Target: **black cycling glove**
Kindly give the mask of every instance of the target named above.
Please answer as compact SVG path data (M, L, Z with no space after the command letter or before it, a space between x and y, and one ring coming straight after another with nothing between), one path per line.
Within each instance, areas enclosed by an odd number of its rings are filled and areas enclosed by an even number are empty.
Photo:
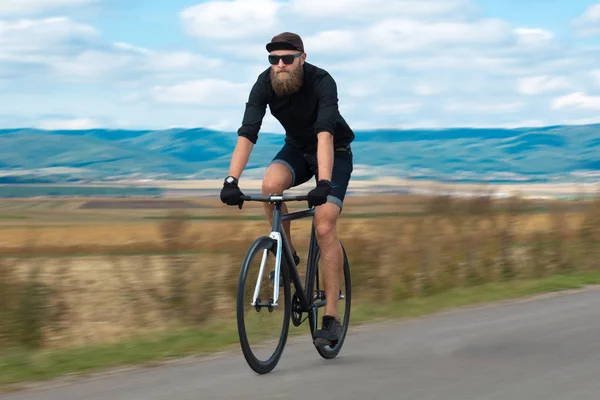
M230 176L225 179L220 195L220 198L222 202L228 205L233 206L237 205L241 209L244 201L241 199L242 193L238 186L238 180L235 178Z
M333 185L330 181L322 179L317 182L317 186L309 192L307 196L308 198L308 203L309 207L318 206L326 203L327 197L330 193Z

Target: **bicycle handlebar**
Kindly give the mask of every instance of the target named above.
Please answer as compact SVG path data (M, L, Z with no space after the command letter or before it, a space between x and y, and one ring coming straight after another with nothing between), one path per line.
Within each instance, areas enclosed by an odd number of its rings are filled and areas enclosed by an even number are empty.
M241 200L246 201L272 202L300 201L308 201L308 195L266 195L268 196L260 195L256 195L252 196L246 195L241 196Z

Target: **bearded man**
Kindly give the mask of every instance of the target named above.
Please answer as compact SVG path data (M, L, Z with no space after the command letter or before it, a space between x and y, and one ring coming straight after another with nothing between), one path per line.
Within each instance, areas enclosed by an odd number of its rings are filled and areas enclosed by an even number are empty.
M353 169L353 157L350 145L354 138L354 133L339 112L336 82L328 72L307 62L303 42L297 34L285 32L273 37L266 47L271 66L260 73L250 92L245 108L242 124L238 131L238 138L220 196L223 203L241 208L243 202L240 198L243 194L238 186L240 177L246 165L258 135L268 105L272 114L281 124L285 131L285 141L283 146L267 167L262 183L262 195L282 194L285 190L303 184L315 176L316 186L308 194L309 207L315 207L314 221L317 240L321 251L322 274L327 302L321 328L315 333L314 344L321 347L337 342L341 324L337 308L342 274L343 255L337 232L337 221L342 209L344 199ZM284 221L283 226L290 243L296 265L300 262L291 240L290 221ZM270 225L272 221L273 205L264 203L265 211ZM282 212L287 213L287 207L283 203Z

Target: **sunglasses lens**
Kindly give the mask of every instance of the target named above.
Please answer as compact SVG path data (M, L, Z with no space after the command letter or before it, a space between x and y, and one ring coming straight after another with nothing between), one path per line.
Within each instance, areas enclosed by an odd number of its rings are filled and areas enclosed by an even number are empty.
M292 55L282 55L284 56L269 55L268 58L270 64L275 65L279 63L279 60L283 60L284 64L289 65L293 63L296 56Z

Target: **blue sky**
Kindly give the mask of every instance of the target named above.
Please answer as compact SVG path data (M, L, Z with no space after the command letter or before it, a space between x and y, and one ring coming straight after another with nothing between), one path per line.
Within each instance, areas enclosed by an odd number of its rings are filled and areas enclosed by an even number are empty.
M111 128L152 129L199 126L234 131L239 127L248 93L258 73L268 67L264 45L274 35L287 29L303 36L309 61L329 71L337 82L341 112L354 129L470 126L505 127L600 122L600 2L576 0L327 0L244 0L210 1L176 0L24 0L0 4L0 127L7 128L29 126L47 129ZM281 133L281 126L267 113L262 130Z

